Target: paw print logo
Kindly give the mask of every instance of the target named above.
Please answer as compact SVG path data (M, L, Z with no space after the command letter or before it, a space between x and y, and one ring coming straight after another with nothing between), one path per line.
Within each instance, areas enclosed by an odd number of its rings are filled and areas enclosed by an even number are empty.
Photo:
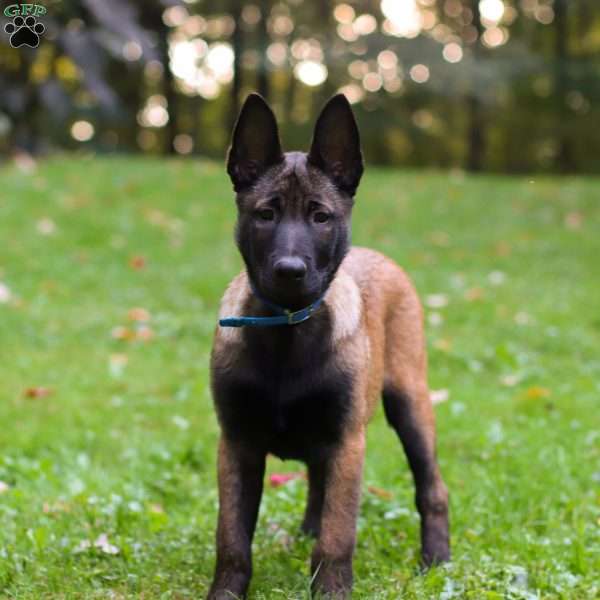
M42 23L38 22L36 18L30 15L24 19L22 16L17 16L10 22L5 25L5 32L11 36L9 41L12 47L17 48L21 46L26 45L32 48L36 48L39 43L39 36L44 33L45 27Z

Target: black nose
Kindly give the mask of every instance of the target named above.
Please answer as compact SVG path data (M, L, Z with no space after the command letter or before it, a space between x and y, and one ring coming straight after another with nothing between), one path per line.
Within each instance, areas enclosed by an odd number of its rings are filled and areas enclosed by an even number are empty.
M276 261L274 268L276 275L283 280L301 280L305 276L307 269L305 262L299 257L285 257Z

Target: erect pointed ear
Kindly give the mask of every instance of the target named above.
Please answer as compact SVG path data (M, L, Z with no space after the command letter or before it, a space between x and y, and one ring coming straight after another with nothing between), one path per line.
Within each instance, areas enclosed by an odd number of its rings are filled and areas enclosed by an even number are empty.
M282 161L283 156L279 139L277 124L273 112L265 101L260 95L253 93L248 96L244 103L234 129L231 146L228 153L227 166L227 171L234 185L234 189L238 192L253 184L269 167Z
M332 97L323 108L316 124L312 144L308 157L308 161L329 175L338 188L353 196L360 181L363 171L363 162L360 147L359 131L349 102L343 94L339 94Z

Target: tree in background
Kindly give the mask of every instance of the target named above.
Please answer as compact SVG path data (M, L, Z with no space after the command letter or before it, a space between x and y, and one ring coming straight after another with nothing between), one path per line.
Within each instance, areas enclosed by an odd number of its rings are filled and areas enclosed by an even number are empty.
M11 48L5 35L0 46L0 150L8 153L18 147L34 153L57 147L186 154L199 153L222 158L242 97L256 89L271 101L283 125L283 136L293 146L306 147L306 123L328 96L341 89L355 106L363 127L363 142L368 160L384 164L467 168L474 171L591 170L600 168L600 143L594 129L599 109L600 5L593 0L359 0L314 2L295 0L216 1L140 0L47 1L46 31L38 48Z

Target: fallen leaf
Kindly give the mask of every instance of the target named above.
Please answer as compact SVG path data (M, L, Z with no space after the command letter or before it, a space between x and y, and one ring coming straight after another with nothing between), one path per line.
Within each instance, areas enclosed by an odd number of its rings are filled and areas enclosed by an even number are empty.
M128 311L127 315L129 320L133 321L142 322L146 322L150 320L150 315L149 311L144 308L140 307L134 307Z
M370 485L366 487L368 491L378 497L386 500L390 500L393 496L391 492L376 486Z
M450 340L445 338L436 339L433 343L434 348L444 352L448 352L451 350L452 344Z
M135 332L127 327L121 326L116 326L111 332L111 337L115 339L126 341L133 340L136 336Z
M2 494L6 492L10 489L10 486L6 483L5 482L0 480L0 494Z
M479 287L473 287L466 291L464 296L466 300L471 302L473 301L477 301L482 299L484 295L484 290Z
M549 397L551 393L550 389L540 386L532 386L527 389L525 393L525 397L532 400Z
M132 269L137 270L141 270L145 268L147 263L146 264L146 260L144 256L137 255L132 257L131 257L129 261L129 265Z
M51 388L40 386L33 386L35 387L30 387L25 390L23 395L28 398L33 398L37 399L46 397L52 394L54 390Z
M511 247L509 243L505 241L499 241L494 248L494 255L501 257L505 257L510 255L512 251Z
M449 399L449 389L440 389L438 390L430 390L430 398L433 405L436 405L445 402Z
M154 334L153 330L149 327L144 325L144 326L139 327L136 333L136 339L144 342L152 340L154 338Z
M564 224L566 228L572 230L576 230L580 229L583 223L583 217L582 213L577 211L573 211L566 214L564 220Z
M279 473L270 475L269 480L271 487L278 487L283 485L293 480L304 477L304 474L299 472L293 472L291 473Z

